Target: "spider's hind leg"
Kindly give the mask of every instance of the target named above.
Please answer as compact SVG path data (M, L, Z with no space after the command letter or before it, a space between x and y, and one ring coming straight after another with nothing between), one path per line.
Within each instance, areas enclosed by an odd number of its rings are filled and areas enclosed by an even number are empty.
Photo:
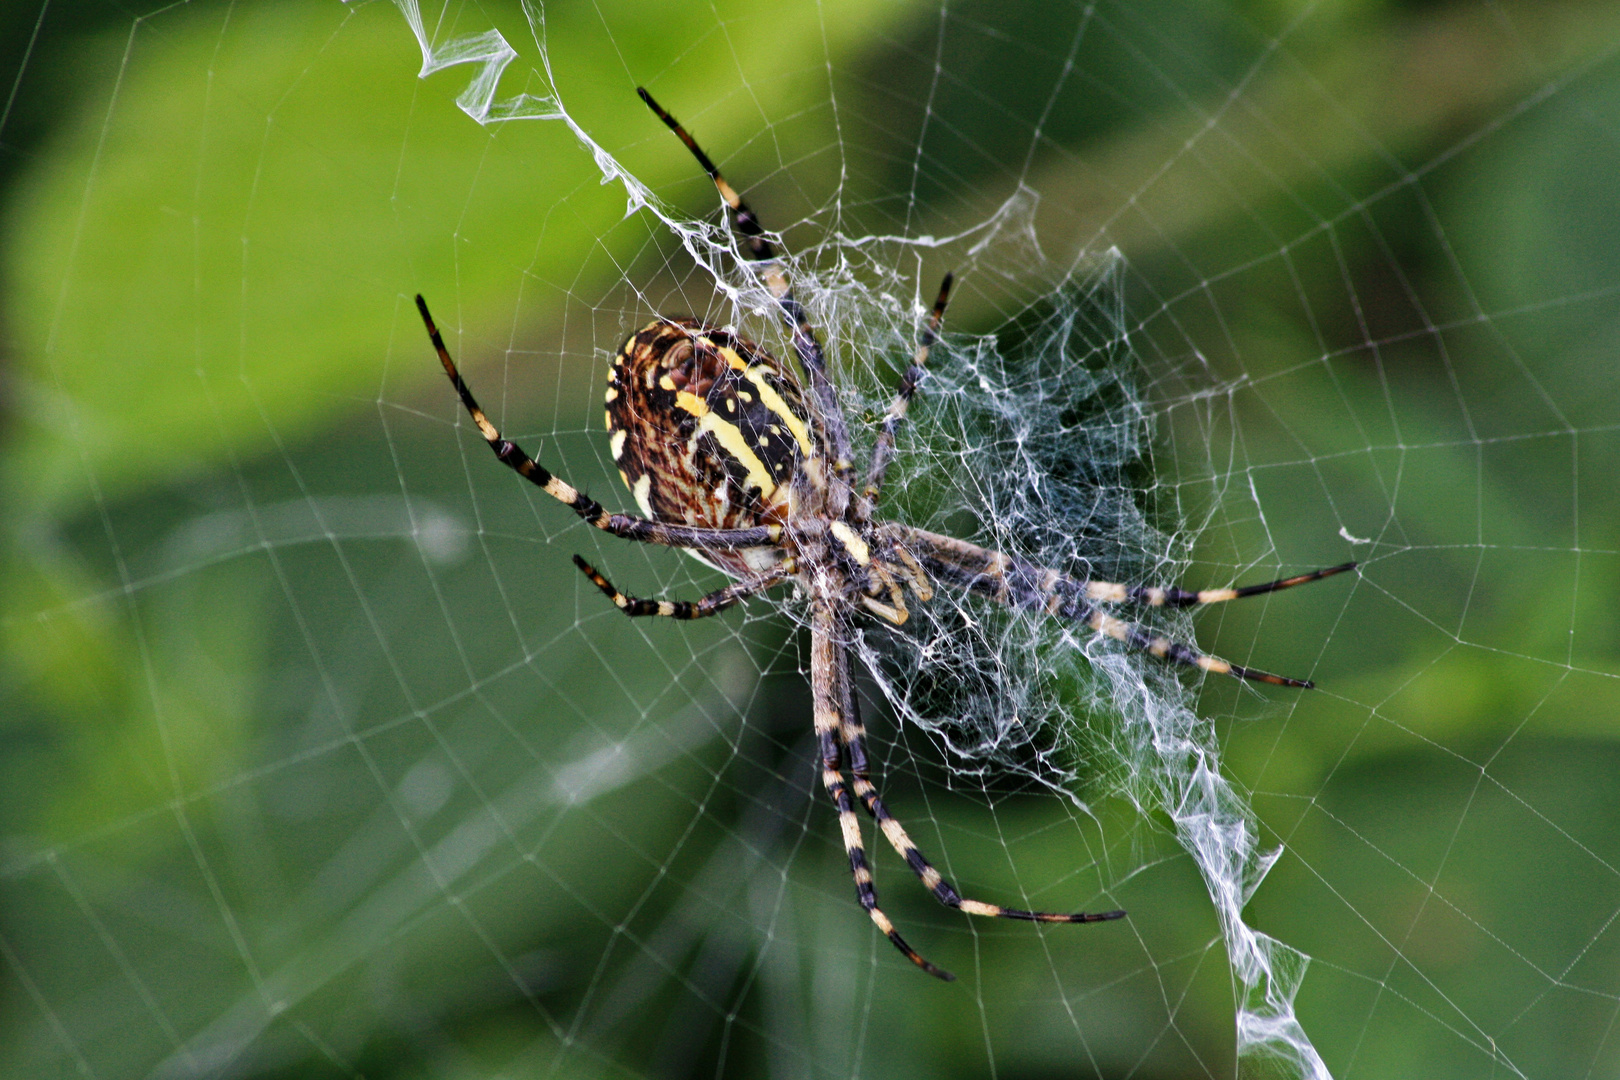
M464 407L498 460L553 498L567 506L591 526L626 539L669 546L732 549L770 545L780 541L781 527L773 524L743 529L715 529L665 522L621 514L610 514L596 502L535 461L518 445L505 438L480 407L453 360L421 294L416 295L416 305L441 364Z
M636 88L641 99L684 144L710 178L734 216L736 229L742 238L745 258L763 268L763 277L782 318L790 330L793 349L805 373L830 446L829 456L834 468L852 489L854 485L849 436L837 392L828 376L823 350L801 302L796 298L784 272L784 268L758 217L685 128L642 87Z

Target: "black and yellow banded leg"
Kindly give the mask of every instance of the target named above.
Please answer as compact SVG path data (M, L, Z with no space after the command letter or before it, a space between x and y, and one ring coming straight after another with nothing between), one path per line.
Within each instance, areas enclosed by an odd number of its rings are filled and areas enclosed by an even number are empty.
M674 134L681 140L713 182L722 198L733 212L737 230L744 237L751 261L769 262L775 258L774 248L763 235L764 230L758 218L736 190L728 183L718 168L681 124L656 101L644 87L637 87L637 92L643 101Z
M908 959L924 971L945 981L954 981L955 975L929 962L907 944L878 904L878 897L853 798L840 770L842 756L841 737L844 703L847 699L847 657L836 636L836 621L830 608L821 602L812 605L812 638L811 675L814 722L824 785L837 810L843 842L849 860L858 901L881 933Z
M900 952L922 970L944 981L955 981L954 974L931 963L914 950L903 938L879 906L875 885L863 844L860 839L859 822L850 790L838 770L823 768L823 782L836 807L856 887L857 899L877 927Z
M487 418L454 364L423 297L418 295L415 302L443 367L463 405L498 460L566 506L591 525L623 538L669 546L728 550L778 544L782 534L779 524L732 530L675 525L624 514L609 514L602 506L541 466L516 444L504 439L497 427Z
M922 854L901 824L885 806L869 776L869 763L865 748L864 728L855 709L846 707L846 720L839 733L847 754L854 791L896 852L904 859L919 879L943 905L971 915L1048 923L1087 923L1116 920L1125 916L1126 911L1116 910L1099 913L1062 913L1030 911L964 898L955 889Z
M1087 598L1099 602L1132 602L1152 606L1184 607L1214 604L1283 590L1321 580L1357 568L1355 561L1265 583L1235 588L1188 590L1172 587L1131 587L1120 584L1088 580L1084 587Z
M937 299L917 345L913 361L903 375L895 397L884 417L882 427L873 449L868 477L863 494L874 507L881 493L887 470L893 456L896 431L904 419L925 371L931 348L937 340L954 276L948 272L943 279Z
M790 558L767 571L753 575L712 592L695 601L673 601L633 597L622 593L580 556L575 554L572 561L627 617L656 616L687 620L702 618L720 613L747 597L779 584L792 576L794 561Z
M1200 590L1185 590L1173 587L1129 587L1092 580L1084 584L1087 599L1106 603L1132 602L1148 606L1181 608L1214 604L1280 591L1321 580L1355 569L1358 563L1348 562L1343 564L1269 582L1242 587ZM1150 634L1134 623L1114 618L1096 610L1089 610L1085 620L1093 629L1151 655L1216 673L1267 684L1308 689L1314 688L1314 681L1289 678L1242 666L1205 654L1190 646Z
M1251 681L1298 688L1314 688L1312 681L1283 677L1209 656L1192 647L1150 633L1135 623L1106 614L1098 604L1134 601L1152 606L1188 606L1201 603L1217 603L1306 584L1350 570L1358 564L1350 563L1260 585L1195 592L1172 589L1133 589L1115 584L1082 580L1023 559L954 538L909 527L901 539L935 580L951 583L1015 609L1038 611L1079 623L1135 649L1166 660Z
M1112 617L1098 610L1091 610L1083 620L1092 630L1121 642L1131 648L1165 660L1199 668L1212 673L1229 675L1245 680L1295 688L1313 689L1314 681L1291 678L1237 665L1162 636L1152 635L1137 624Z

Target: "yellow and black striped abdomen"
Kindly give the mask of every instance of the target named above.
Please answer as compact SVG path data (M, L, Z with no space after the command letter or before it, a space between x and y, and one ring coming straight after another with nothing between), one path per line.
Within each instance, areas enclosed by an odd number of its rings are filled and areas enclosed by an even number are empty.
M769 353L730 332L689 319L660 320L631 335L615 358L606 395L606 419L613 458L643 513L654 520L715 528L743 528L782 521L795 512L804 493L824 487L824 440L807 406L798 380ZM746 572L756 560L721 566L729 572Z

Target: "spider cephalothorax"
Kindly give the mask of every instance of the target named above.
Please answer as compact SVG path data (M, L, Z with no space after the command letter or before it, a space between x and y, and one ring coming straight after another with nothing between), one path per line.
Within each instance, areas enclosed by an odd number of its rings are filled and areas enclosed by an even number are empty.
M628 337L613 363L605 396L611 454L644 517L610 513L537 463L494 428L462 380L421 297L416 300L438 355L463 404L499 459L596 527L624 538L681 548L730 575L734 582L695 601L648 600L625 595L576 554L575 565L626 614L691 619L717 614L747 597L792 580L797 583L809 610L811 690L823 783L836 807L859 901L882 932L914 963L940 978L953 978L910 949L880 908L855 806L859 800L891 844L939 901L969 914L1044 922L1093 922L1122 918L1124 911L1067 914L1028 911L962 898L922 855L873 785L848 657L854 621L864 610L896 625L907 620L907 596L926 604L938 583L1079 624L1148 654L1208 671L1276 685L1306 687L1313 684L1233 665L1109 614L1104 605L1191 606L1275 591L1350 570L1353 563L1249 587L1194 591L1092 581L965 541L875 517L896 433L922 377L946 309L952 278L947 274L873 447L864 482L857 482L846 422L819 343L755 215L686 131L642 89L641 97L699 160L733 214L745 257L758 266L789 331L801 376L737 332L688 318L659 318Z

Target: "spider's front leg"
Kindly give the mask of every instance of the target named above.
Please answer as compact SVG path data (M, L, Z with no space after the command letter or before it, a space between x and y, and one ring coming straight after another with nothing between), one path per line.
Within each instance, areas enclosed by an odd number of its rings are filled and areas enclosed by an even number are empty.
M715 529L672 524L623 514L610 514L599 504L543 467L512 441L506 440L481 408L456 367L422 296L416 295L416 304L445 372L465 408L498 460L569 508L590 525L626 539L669 546L716 550L769 546L779 544L783 530L777 524L741 529Z

